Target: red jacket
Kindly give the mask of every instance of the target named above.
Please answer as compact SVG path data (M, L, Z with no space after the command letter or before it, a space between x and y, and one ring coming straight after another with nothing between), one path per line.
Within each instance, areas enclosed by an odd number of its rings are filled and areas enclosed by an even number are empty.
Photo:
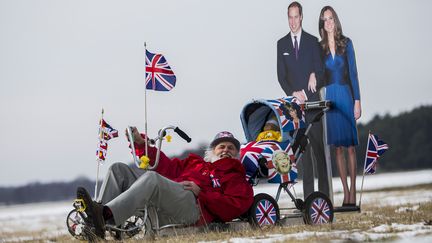
M207 224L215 220L220 220L224 222L230 221L238 217L247 211L251 206L253 202L253 190L251 186L245 179L245 170L239 160L226 158L213 162L215 163L206 162L199 156L191 153L186 159L182 160L176 158L172 159L168 158L162 151L160 155L160 160L156 171L162 175L176 182L186 181L186 180L195 182L201 189L197 199L201 209L201 218L197 223L198 225ZM148 153L152 165L156 156L157 149L149 146ZM135 146L137 155L139 156L143 155L145 146Z

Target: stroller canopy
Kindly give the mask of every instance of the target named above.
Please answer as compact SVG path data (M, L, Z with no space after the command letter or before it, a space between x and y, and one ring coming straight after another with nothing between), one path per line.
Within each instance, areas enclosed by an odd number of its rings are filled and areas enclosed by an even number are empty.
M292 139L290 132L296 129L305 127L304 112L300 105L298 104L298 100L294 97L287 97L278 99L270 100L258 99L260 100L253 100L245 105L240 115L240 117L247 142L255 141L258 135L262 130L267 120L269 120L273 115L276 117L282 137L282 142ZM290 114L290 109L296 111Z

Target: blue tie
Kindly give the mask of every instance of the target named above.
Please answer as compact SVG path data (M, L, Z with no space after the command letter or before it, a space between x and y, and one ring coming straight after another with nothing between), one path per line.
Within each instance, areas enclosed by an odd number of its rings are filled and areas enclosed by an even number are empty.
M299 51L298 47L297 36L294 36L294 47L296 60L298 60L298 49Z

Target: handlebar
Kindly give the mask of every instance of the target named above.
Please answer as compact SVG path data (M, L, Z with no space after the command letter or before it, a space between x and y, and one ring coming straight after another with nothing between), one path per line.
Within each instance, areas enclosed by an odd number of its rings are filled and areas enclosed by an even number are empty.
M188 143L190 143L191 142L191 138L183 131L178 127L175 127L174 131Z
M331 108L331 105L332 107L331 101L325 100L321 101L317 101L309 102L305 102L304 106L304 110L315 110L320 109L322 110Z
M191 138L184 132L179 128L175 126L168 126L159 130L157 138L154 140L159 140L157 148L157 152L154 165L147 168L150 170L154 170L157 168L160 158L160 152L161 150L163 137L166 135L166 131L169 130L173 130L181 137L189 143L190 141L191 143Z
M154 170L157 168L160 158L160 153L162 145L162 141L166 134L167 129L168 130L173 130L181 137L186 141L189 143L191 142L191 138L183 131L178 127L174 126L168 126L159 130L158 135L155 139L149 139L149 144L154 145L156 144L156 141L159 141L156 148L157 148L157 152L154 165L153 166L149 166L148 165L147 170ZM129 141L131 142L131 146L132 152L134 159L135 164L139 167L141 162L139 158L137 156L135 150L134 144L134 140L132 134L132 127L127 127Z

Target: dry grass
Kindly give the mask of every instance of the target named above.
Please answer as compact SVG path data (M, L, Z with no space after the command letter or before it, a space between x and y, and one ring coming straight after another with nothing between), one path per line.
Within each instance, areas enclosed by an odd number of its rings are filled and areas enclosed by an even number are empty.
M183 232L171 232L171 236L160 236L153 240L155 242L190 242L188 243L203 241L228 241L234 238L268 239L276 235L289 235L282 241L311 242L317 241L324 242L337 240L344 241L356 241L356 239L346 235L369 231L377 226L397 224L410 225L422 223L425 225L431 225L432 221L432 201L423 203L392 206L386 206L362 205L362 213L339 213L335 214L335 222L331 224L325 225L313 226L301 224L289 226L280 226L261 229L248 229L217 232L217 231L206 232L195 230ZM44 232L39 232L30 234L23 232L16 232L1 236L1 238L11 238L20 239L22 243L26 241L37 242L79 242L68 235L52 236L44 237ZM414 190L432 190L432 184L394 190L395 193L402 193L409 194ZM390 234L398 230L390 227L389 234L385 238L379 240L392 240L396 234ZM131 239L126 242L141 242L143 239ZM428 226L428 235L432 236L432 228ZM366 238L366 242L374 240Z

